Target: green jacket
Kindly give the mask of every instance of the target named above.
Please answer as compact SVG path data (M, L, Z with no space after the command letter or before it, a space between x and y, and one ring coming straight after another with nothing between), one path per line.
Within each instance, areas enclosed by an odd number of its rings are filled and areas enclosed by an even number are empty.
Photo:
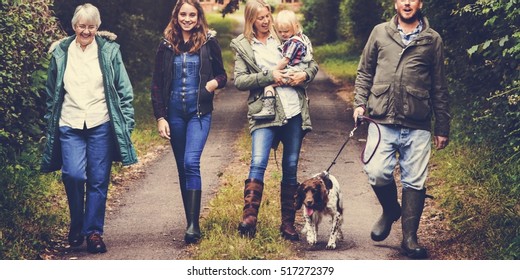
M365 106L369 116L382 124L395 124L417 129L431 130L433 116L435 120L434 127L434 134L438 136L449 136L450 127L449 98L444 67L444 60L443 43L439 34L430 27L427 19L423 18L423 30L407 47L403 43L397 27L396 16L391 21L377 25L373 30L364 49L359 63L357 76L355 84L355 107Z
M241 34L236 38L232 40L230 46L236 53L234 71L234 82L236 87L241 91L249 90L248 105L248 111L247 115L249 123L250 132L253 132L255 129L274 126L281 126L287 123L286 117L284 112L282 106L276 106L276 111L274 120L270 121L262 120L253 120L252 115L261 111L262 106L262 102L261 98L263 94L264 87L274 83L273 71L262 71L256 63L250 42ZM301 112L303 122L301 127L305 131L309 131L312 129L309 111L309 99L306 93L306 87L314 78L318 71L318 65L313 59L309 66L305 71L308 77L304 85L294 88L298 93L300 98ZM277 94L277 104L282 104Z
M103 74L104 88L108 110L116 141L116 150L115 161L121 161L123 165L129 165L137 162L137 156L130 137L135 124L134 117L134 110L132 105L133 97L133 89L122 60L119 45L113 41L116 36L108 32L98 32L95 38L98 45L101 70ZM59 122L65 93L63 81L67 59L68 46L73 42L76 36L74 35L54 43L50 50L52 53L45 90L47 110L45 117L47 124L46 138L41 165L41 172L51 172L61 169L62 164L61 147L59 136Z

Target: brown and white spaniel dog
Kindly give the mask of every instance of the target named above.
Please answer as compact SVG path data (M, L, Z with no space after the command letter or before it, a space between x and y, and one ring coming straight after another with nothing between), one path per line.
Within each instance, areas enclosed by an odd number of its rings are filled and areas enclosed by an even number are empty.
M332 217L329 240L326 249L336 249L336 239L342 238L341 226L343 221L343 200L339 184L336 178L328 172L324 171L299 184L295 198L297 210L303 207L303 216L305 219L305 226L303 230L306 234L307 243L314 246L317 241L317 236L318 226L322 220L323 216L328 215Z

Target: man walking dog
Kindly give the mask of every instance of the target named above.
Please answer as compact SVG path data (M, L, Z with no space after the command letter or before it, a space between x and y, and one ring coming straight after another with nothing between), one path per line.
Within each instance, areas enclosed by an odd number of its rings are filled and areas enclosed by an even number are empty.
M427 250L418 244L417 232L426 194L425 184L431 149L431 129L433 117L434 147L439 150L446 147L449 141L450 121L447 84L444 69L443 43L439 34L431 28L427 19L421 15L423 0L395 0L396 15L388 22L377 25L372 32L361 56L355 84L354 120L367 112L369 117L379 124L369 124L367 143L365 151L366 155L377 149L372 159L364 167L371 185L383 209L383 213L373 227L370 237L375 241L382 241L388 237L393 223L401 217L403 237L401 245L402 252L410 258L417 259L427 258ZM397 190L394 178L394 167L399 163L402 186L402 208L397 199Z

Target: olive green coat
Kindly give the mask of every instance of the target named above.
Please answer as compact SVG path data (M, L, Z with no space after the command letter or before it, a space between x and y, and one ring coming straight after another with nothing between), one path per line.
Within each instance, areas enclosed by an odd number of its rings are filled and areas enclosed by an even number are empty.
M391 21L377 25L373 30L364 49L359 63L357 76L355 84L355 107L365 106L370 117L382 124L395 124L417 129L431 130L433 116L435 118L434 133L438 136L448 136L450 130L449 97L444 67L444 60L443 43L439 34L431 28L427 19L423 18L423 29L416 38L406 46L402 41L397 25L396 16Z
M274 120L270 121L262 120L258 121L253 119L252 115L262 110L262 98L264 87L274 84L273 71L262 71L255 62L255 58L249 41L242 34L232 40L230 46L236 52L234 72L234 82L236 87L240 90L244 91L249 90L248 105L248 111L247 115L249 123L250 132L253 132L255 129L274 126L281 126L287 123L286 117L284 112L282 106L276 106L276 111ZM298 94L300 99L302 121L302 130L309 131L312 129L309 111L309 99L306 92L306 87L314 78L318 71L318 65L313 59L309 66L305 71L308 78L303 86L294 87ZM281 104L278 94L276 104Z

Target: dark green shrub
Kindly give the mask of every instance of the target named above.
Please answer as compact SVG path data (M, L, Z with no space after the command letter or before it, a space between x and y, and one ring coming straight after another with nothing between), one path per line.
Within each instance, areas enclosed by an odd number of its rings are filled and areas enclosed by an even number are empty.
M53 3L49 0L37 0L33 1L0 2L0 81L2 85L0 92L0 259L31 259L38 258L39 250L51 241L51 234L62 219L60 208L49 207L58 204L59 199L54 200L55 195L54 186L44 177L40 177L39 170L40 153L38 149L44 125L42 120L45 109L43 89L49 57L46 52L49 46L61 33L48 7Z
M337 30L339 19L339 5L342 0L304 0L301 10L305 20L302 21L304 32L311 40L314 45L321 45L327 43L335 42L338 38Z
M457 159L444 159L441 164L448 165L441 176L446 179L444 190L446 198L445 206L451 219L451 225L458 237L470 247L478 246L475 251L491 259L518 259L520 255L519 229L520 225L520 180L518 167L520 162L520 114L518 110L518 101L520 101L520 73L519 69L520 49L520 11L515 4L519 1L450 0L425 2L425 14L430 20L431 26L443 36L446 53L446 62L451 98L453 120L451 138L457 157L462 157L459 163L451 163ZM463 178L463 182L453 182Z
M353 43L353 46L357 53L361 53L362 49L363 49L374 26L385 21L383 17L384 9L380 0L342 0L340 6L340 10L339 33L341 38Z

